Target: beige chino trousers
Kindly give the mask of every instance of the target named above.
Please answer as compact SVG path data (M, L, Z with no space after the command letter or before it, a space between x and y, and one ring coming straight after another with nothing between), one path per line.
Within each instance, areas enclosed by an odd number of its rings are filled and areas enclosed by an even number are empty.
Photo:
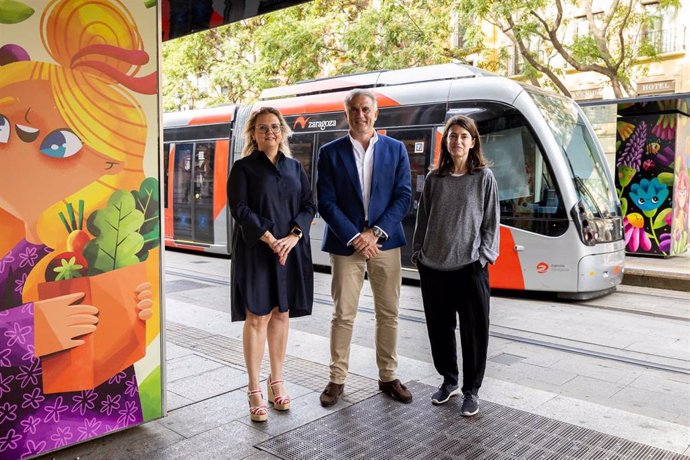
M402 271L399 247L386 251L382 251L374 258L367 260L358 252L350 256L330 255L332 270L332 283L331 290L334 303L334 309L331 325L330 348L331 355L330 368L330 381L337 384L344 384L348 370L353 326L366 271L369 275L369 279L374 297L376 326L375 331L376 357L380 380L386 382L396 380L398 314Z

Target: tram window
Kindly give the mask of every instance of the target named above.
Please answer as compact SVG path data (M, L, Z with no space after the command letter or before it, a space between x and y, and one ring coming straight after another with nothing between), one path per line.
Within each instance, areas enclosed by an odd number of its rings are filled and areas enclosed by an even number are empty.
M191 198L192 161L193 144L189 143L175 144L175 157L173 187L173 204L191 204Z
M314 134L294 134L290 139L289 143L293 158L300 161L311 183L313 175L312 170L312 163L314 147Z
M164 208L169 208L168 197L168 192L169 170L169 162L170 144L164 144L163 148L164 158L164 173L163 171L164 179Z
M214 234L213 230L214 172L215 148L215 143L211 142L205 143L196 143L194 151L193 184L194 201L192 214L193 218L193 231L192 236L194 241L206 243L212 243Z
M405 146L409 157L411 172L412 202L407 214L403 220L403 227L407 241L411 242L413 237L416 221L416 212L423 188L424 179L428 171L430 154L432 148L431 141L434 130L431 128L403 130L388 130L386 134L402 142ZM409 244L401 249L401 257L403 266L411 268L411 256L412 248Z
M528 127L523 117L509 108L497 107L492 116L478 122L478 126L481 136L483 152L491 163L490 167L498 182L501 218L501 223L525 230L550 236L562 235L568 227L566 213L555 182L545 161L543 153Z
M193 143L180 143L175 144L172 199L174 208L173 223L173 234L175 239L186 239L188 240L192 238L192 193Z
M197 143L195 150L194 185L194 196L196 204L209 205L213 205L214 173L215 145L212 143Z
M332 131L330 132L326 132L318 134L318 147L316 150L324 145L334 140L347 135L347 131Z

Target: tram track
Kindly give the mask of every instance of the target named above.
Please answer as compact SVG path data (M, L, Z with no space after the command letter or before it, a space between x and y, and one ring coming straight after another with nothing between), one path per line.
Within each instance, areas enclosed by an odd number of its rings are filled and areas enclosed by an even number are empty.
M690 361L665 356L620 349L594 343L580 341L563 337L549 335L512 327L492 324L489 336L501 339L589 357L594 357L637 366L686 375L690 375ZM215 277L204 274L167 269L165 271L168 275L201 282L212 285L229 286L231 281L226 277ZM417 323L426 324L423 315L417 315L401 312L399 316L400 320ZM317 294L314 299L314 303L332 307L332 302L328 299L321 297ZM358 310L368 314L374 314L374 309L365 305L360 305ZM621 310L627 313L645 315L648 313L631 310ZM589 308L602 308L597 305L577 304ZM670 318L665 318L681 321L687 321L684 317Z

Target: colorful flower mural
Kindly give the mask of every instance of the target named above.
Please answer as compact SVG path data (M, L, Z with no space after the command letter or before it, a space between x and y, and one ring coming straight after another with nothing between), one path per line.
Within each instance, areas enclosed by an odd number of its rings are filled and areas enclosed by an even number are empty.
M616 185L624 217L624 231L627 252L665 256L679 254L687 250L688 239L687 208L688 175L686 158L689 154L690 134L688 130L686 101L672 97L668 100L620 104L617 137Z
M624 236L627 249L632 252L637 252L640 247L645 251L649 251L652 246L651 241L644 229L644 220L641 214L637 213L631 213L624 217Z

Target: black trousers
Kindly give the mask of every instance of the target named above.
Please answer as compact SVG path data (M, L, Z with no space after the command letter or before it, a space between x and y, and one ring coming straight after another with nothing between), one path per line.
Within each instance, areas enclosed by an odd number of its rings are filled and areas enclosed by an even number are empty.
M450 272L432 269L418 262L422 297L434 365L436 369L443 378L445 383L457 385L459 376L457 358L457 349L455 331L459 316L463 372L462 391L477 395L485 373L489 334L490 293L489 287L488 266L483 268L479 261Z

